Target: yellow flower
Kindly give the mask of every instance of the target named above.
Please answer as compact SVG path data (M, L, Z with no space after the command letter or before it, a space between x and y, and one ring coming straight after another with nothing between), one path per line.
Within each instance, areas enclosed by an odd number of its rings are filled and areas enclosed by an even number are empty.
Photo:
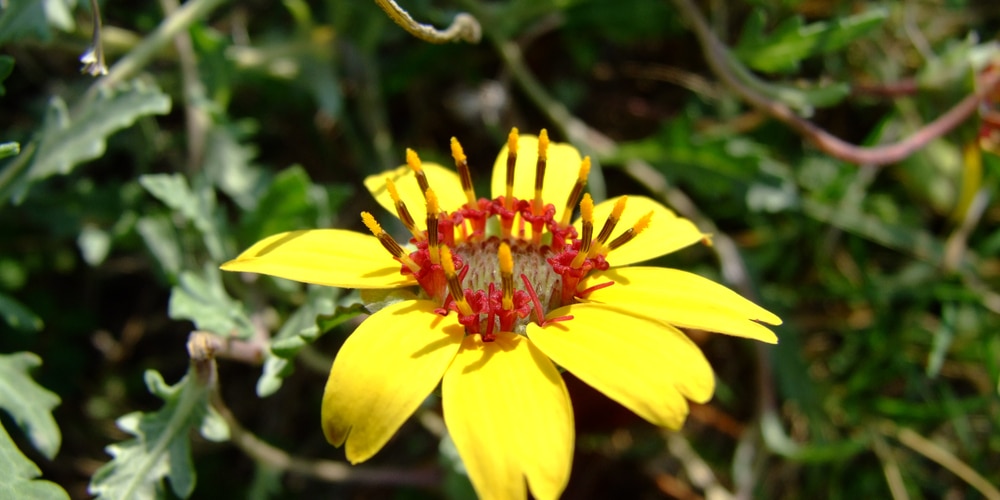
M346 457L353 463L363 462L379 451L440 382L445 423L478 494L484 498L526 498L526 486L539 500L559 497L570 475L574 435L573 414L558 365L654 424L675 429L684 424L689 401L706 402L714 392L714 374L700 350L678 327L696 328L776 343L775 334L759 322L778 325L781 319L716 283L685 271L654 267L622 267L666 254L705 239L694 225L648 197L620 197L596 205L583 190L591 163L568 144L550 144L547 135L519 137L515 128L493 167L492 199L476 198L465 154L455 138L451 146L458 173L434 164L424 164L408 149L406 166L364 181L379 203L396 214L413 236L404 249L366 212L361 217L373 236L333 229L293 231L266 238L221 267L225 270L261 273L309 283L357 289L416 288L417 298L396 302L375 312L347 339L332 366L322 404L323 430L332 445L346 445ZM582 216L570 225L570 218L579 201ZM595 232L595 220L604 225Z

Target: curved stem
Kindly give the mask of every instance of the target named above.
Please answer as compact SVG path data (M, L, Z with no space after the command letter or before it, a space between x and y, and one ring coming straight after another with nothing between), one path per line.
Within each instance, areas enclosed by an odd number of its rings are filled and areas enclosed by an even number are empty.
M366 467L354 467L346 463L328 460L303 458L292 455L267 443L243 427L222 400L217 392L212 399L212 405L229 426L231 442L253 459L279 471L300 474L324 481L336 483L362 483L384 485L403 485L433 487L440 484L440 471L436 468L414 469L410 468Z
M833 157L856 164L879 165L898 162L908 157L934 139L943 135L957 126L974 113L985 96L996 89L1000 83L1000 71L986 72L978 83L978 89L949 110L908 137L895 143L872 147L856 146L834 136L815 124L800 117L785 104L771 100L744 83L741 79L752 78L748 70L737 63L724 45L715 35L704 18L690 0L671 0L691 26L701 45L708 65L719 79L748 103L784 123L809 140L818 148Z
M481 36L481 27L478 21L471 15L464 13L457 14L451 24L446 30L440 31L429 25L417 23L408 13L393 0L375 0L376 4L395 22L413 36L425 41L438 44L457 41L466 41L472 43L479 43Z

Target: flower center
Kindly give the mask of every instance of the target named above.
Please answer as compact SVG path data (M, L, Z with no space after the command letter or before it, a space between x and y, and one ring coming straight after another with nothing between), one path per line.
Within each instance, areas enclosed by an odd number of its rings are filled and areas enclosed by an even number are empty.
M557 221L555 206L541 199L549 141L545 129L539 134L534 196L530 201L513 197L514 171L518 148L518 135L516 127L509 136L505 194L494 199L476 198L466 158L457 140L452 139L452 152L467 200L464 205L451 212L441 210L437 197L428 182L416 153L407 150L407 161L423 194L427 209L426 229L419 228L390 179L386 178L386 186L400 219L413 236L409 241L416 250L406 251L380 227L371 214L362 212L363 222L401 265L401 273L414 276L427 298L440 302L442 316L454 311L468 334L481 334L483 341L492 341L498 332L523 333L528 322L540 324L570 320L571 316L547 317L550 312L586 296L591 290L579 290L580 283L592 269L607 270L607 254L632 239L648 225L652 212L611 241L611 236L625 208L626 197L621 197L597 236L593 234L593 200L583 191L590 166L589 156L583 159L575 184L565 203L564 215ZM581 232L568 221L578 200L581 208Z

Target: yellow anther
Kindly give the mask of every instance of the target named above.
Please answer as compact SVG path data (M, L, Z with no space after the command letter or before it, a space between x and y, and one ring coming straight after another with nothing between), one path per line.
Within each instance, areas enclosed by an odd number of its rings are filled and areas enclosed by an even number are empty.
M581 217L584 222L588 222L592 223L593 221L594 201L589 193L585 193L582 200L580 204L581 212Z
M633 225L632 229L638 234L647 228L655 212L651 211L642 217Z
M441 261L441 265L446 277L450 278L456 275L456 269L454 264L452 252L449 247L447 245L440 247Z
M362 212L361 215L363 222L367 227L379 241L381 245L403 264L407 266L414 274L420 270L420 266L408 256L403 248L387 233L383 230L373 216L367 212Z
M567 199L561 222L564 225L568 225L574 208L579 200L587 181L591 167L591 161L589 155L582 159L577 179Z
M581 246L576 255L571 263L571 267L578 270L590 252L593 234L593 219L594 203L590 193L585 193L580 204L581 210L581 219L582 231L580 236Z
M428 188L425 192L426 205L427 209L428 219L432 216L436 218L440 210L437 196L432 189Z
M441 265L447 280L450 295L463 315L469 315L473 313L471 308L464 296L461 285L459 276L458 276L454 265L452 252L447 245L441 247Z
M513 274L514 263L511 250L509 244L503 241L500 245L498 252L498 258L501 274Z
M506 165L505 192L505 207L508 211L513 209L513 189L518 146L518 131L516 127L511 130L508 139L508 155Z
M595 242L596 244L591 248L590 257L594 256L608 240L615 227L619 221L626 205L627 197L623 195L616 203L604 224Z
M462 187L467 199L467 208L471 209L475 209L477 205L470 170L467 163L467 158L457 138L451 137L451 145L452 155L455 161L456 167L459 173Z
M543 207L542 191L545 175L547 160L547 152L549 144L548 134L546 129L542 129L539 135L538 150L538 155L536 166L534 190L534 199L532 205L532 212L537 215L542 213ZM536 244L540 239L540 234L535 233L534 236Z
M418 173L422 171L422 164L420 158L414 150L407 148L406 151L406 160L407 164L413 171Z
M510 246L505 242L501 242L498 252L498 258L501 276L502 290L502 308L510 311L513 307L514 281L513 272L514 264Z
M407 148L406 153L406 158L407 164L414 173L418 184L422 192L426 192L429 187L429 184L426 175L423 170L421 161L416 152L411 149Z
M376 220L373 215L368 212L361 212L362 221L368 229L372 232L374 236L378 237L384 232Z
M655 212L651 211L650 212L641 217L633 226L614 239L611 243L609 243L603 253L606 253L619 247L632 240L648 227Z
M400 220L411 234L418 240L422 240L426 237L421 230L417 227L413 218L405 204L402 200L394 183L389 177L386 177L386 188L392 200L393 200L397 215Z
M429 257L432 264L440 264L439 246L438 219L439 210L438 199L432 189L429 188L425 190L426 208L426 221Z
M457 164L461 163L465 163L467 159L462 147L459 142L455 137L451 137L451 153L456 163Z
M391 198L395 203L399 203L401 200L397 189L393 181L387 176L385 180L386 182L386 188L389 193Z
M591 168L591 160L589 156L585 156L582 160L578 175L578 182L585 183L589 176L589 172Z
M620 220L621 216L624 211L626 204L627 200L627 196L621 196L613 208L611 216L616 220Z

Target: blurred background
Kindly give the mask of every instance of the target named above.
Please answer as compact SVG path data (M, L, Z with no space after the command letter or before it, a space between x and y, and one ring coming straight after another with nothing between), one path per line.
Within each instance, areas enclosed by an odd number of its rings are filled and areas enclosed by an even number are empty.
M726 284L784 318L776 347L691 330L717 372L718 390L709 404L695 405L682 432L657 429L567 375L577 422L576 456L565 498L1000 498L1000 293L1000 242L998 194L1000 8L989 0L853 1L820 0L662 1L636 0L409 0L400 3L417 22L445 29L461 11L477 19L482 40L429 43L410 35L373 2L328 0L101 2L101 46L94 45L92 2L72 0L7 0L0 7L0 385L1 422L12 440L0 440L0 450L39 472L18 474L13 491L42 488L39 498L100 496L144 498L472 498L432 397L385 449L364 465L350 468L319 431L319 404L326 375L338 347L362 317L357 292L217 272L217 266L264 236L285 230L324 227L361 229L359 211L379 209L360 183L368 175L403 164L407 146L427 160L450 165L448 140L458 137L479 180L484 181L511 125L573 144L596 161L589 188L597 199L632 193L658 198L714 236L714 246L691 247L654 263L693 271ZM191 367L187 344L194 329L202 342L229 342L216 379ZM107 61L108 75L81 74L79 58L89 48Z

